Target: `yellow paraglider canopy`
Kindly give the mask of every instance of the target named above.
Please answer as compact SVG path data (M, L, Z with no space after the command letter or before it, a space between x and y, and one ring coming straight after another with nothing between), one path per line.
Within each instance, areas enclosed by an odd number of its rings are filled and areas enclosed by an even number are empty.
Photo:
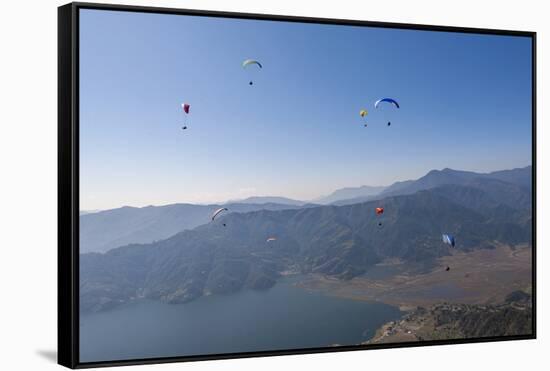
M359 113L361 117L365 117L368 113L365 109L361 109Z

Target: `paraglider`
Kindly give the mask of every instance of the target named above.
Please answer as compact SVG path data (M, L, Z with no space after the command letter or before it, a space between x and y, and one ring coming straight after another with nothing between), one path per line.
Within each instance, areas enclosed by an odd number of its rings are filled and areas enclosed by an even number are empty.
M187 121L186 117L189 113L190 109L190 104L186 103L182 103L182 105L181 105L185 115L184 118L184 126L182 126L182 130L186 130L187 128L186 121Z
M267 238L266 242L272 242L278 240L274 237L271 237Z
M375 108L379 108L377 107L381 104L379 103L385 102L389 103L393 105L397 108L401 108L400 107L398 103L398 102L391 98L382 98L375 102Z
M263 68L261 64L261 63L256 60L250 59L246 59L248 60L243 61L242 66L244 69L255 68L254 66L255 66L260 69L262 69ZM249 85L253 85L253 81L251 80L250 79Z
M220 208L215 211L214 212L212 215L211 220L214 221L217 216L221 213L225 211L228 211L228 209L224 207L225 208ZM225 227L225 224L224 225Z
M360 110L359 114L363 119L368 114L367 110L363 109L361 110ZM364 121L364 126L367 127L367 123L365 122Z
M384 208L382 207L376 207L375 210L376 215L379 216L383 214L384 212ZM382 222L378 222L378 226L380 227L382 226Z
M385 102L394 106L398 109L400 108L400 107L397 101L391 98L384 98L377 100L374 105L376 109L377 108L378 108L380 104L381 103ZM388 120L387 126L391 126L391 122L389 121Z
M455 240L454 236L447 234L443 234L442 236L442 240L444 243L449 245L454 248L455 246Z

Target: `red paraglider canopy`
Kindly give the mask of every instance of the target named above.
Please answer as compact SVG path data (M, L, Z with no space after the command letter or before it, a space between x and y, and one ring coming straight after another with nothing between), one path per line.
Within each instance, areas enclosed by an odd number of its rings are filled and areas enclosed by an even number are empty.
M379 215L383 214L384 210L385 209L381 207L377 207L375 210L377 215Z
M186 103L185 103L183 104L182 105L183 109L186 114L189 114L190 105Z

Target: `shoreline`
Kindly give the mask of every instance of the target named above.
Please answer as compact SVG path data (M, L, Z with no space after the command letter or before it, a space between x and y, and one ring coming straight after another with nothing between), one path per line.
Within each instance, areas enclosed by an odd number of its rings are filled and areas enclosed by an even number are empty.
M382 279L359 277L346 281L317 274L309 274L294 285L303 289L332 296L356 300L382 303L399 307L400 311L409 312L420 306L424 307L443 302L466 304L488 304L501 302L510 291L520 290L529 291L531 287L531 247L521 246L515 247L499 246L489 250L477 250L465 253L461 252L453 255L440 258L436 267L429 272L417 274L403 271ZM449 271L445 271L447 266L452 267ZM383 261L378 267L385 266ZM395 263L385 265L393 267Z
M385 323L377 329L371 338L359 344L371 344L383 342L413 342L437 339L452 339L465 338L460 331L447 329L438 333L425 330L426 324L434 322L434 317L425 308L457 308L469 313L467 308L484 307L499 307L511 292L518 291L529 293L532 289L530 264L532 250L530 246L499 246L490 250L478 250L466 253L460 253L439 259L439 265L429 272L414 275L406 272L400 272L383 279L371 279L364 277L358 277L348 281L342 281L338 279L317 274L310 274L294 285L308 291L319 292L326 295L355 300L388 304L396 307L403 313L399 318ZM379 263L378 267L395 267L396 261ZM449 272L445 270L445 266L453 266ZM512 303L510 307L516 309Z

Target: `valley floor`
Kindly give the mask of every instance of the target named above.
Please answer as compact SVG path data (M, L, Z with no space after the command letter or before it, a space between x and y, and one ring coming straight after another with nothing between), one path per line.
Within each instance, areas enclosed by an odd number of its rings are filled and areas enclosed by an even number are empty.
M298 284L302 288L327 294L359 300L375 301L399 306L401 310L406 312L400 320L388 322L378 329L374 337L363 344L391 343L513 335L527 335L532 333L532 307L530 294L532 290L531 248L526 246L501 246L490 250L479 250L467 253L460 252L451 256L440 258L438 267L427 273L418 274L408 273L403 263L395 261L384 262L374 269L378 272L392 272L377 278L369 278L369 274L348 281L344 281L313 275Z
M427 273L415 274L407 271L401 262L385 262L375 268L393 269L396 273L382 278L357 277L348 281L339 280L319 275L311 275L296 285L305 289L331 295L359 300L375 301L398 306L404 311L411 310L419 306L429 306L441 302L468 304L493 304L502 302L509 293L518 290L530 292L532 273L531 267L532 249L526 246L500 246L493 249L484 249L466 253L460 252L439 259L439 266ZM447 272L446 267L451 268Z

